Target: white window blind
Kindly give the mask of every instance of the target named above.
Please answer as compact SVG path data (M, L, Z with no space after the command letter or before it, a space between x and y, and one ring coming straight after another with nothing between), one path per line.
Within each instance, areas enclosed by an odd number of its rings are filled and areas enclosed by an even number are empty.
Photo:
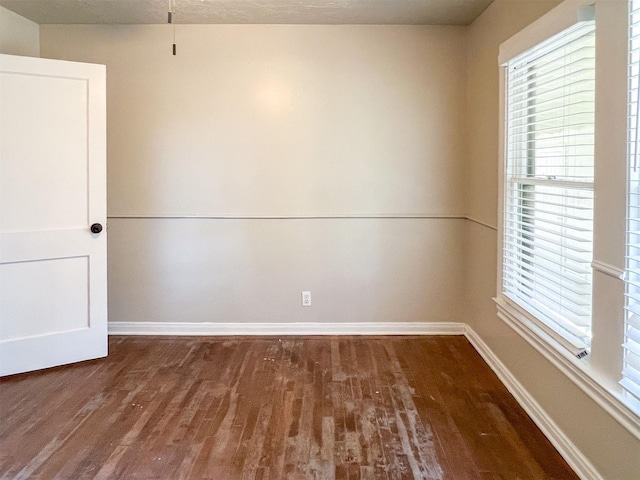
M628 149L629 159L628 188L628 221L626 274L626 306L625 325L623 377L620 383L628 394L640 404L640 162L640 129L638 124L640 111L639 90L640 60L640 0L632 0L630 6L630 42L629 65L629 125L628 132L629 136Z
M591 322L594 147L595 49L595 25L593 21L579 23L511 60L506 66L506 147L504 240L503 259L503 290L505 295L538 319L541 327L579 357L585 355L590 344Z

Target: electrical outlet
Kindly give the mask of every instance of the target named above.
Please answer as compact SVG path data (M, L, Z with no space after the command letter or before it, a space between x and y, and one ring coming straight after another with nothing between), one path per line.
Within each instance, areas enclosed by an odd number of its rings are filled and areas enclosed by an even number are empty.
M303 291L302 294L302 306L311 306L311 292L309 291Z

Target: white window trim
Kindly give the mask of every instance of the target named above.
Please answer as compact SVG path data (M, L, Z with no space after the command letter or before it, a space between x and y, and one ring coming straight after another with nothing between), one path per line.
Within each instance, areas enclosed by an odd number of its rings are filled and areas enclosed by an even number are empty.
M499 142L500 153L498 191L499 205L497 232L497 297L493 299L496 303L499 317L573 382L586 394L638 439L640 439L640 413L632 409L616 379L609 378L591 364L590 357L576 359L556 335L542 328L539 320L516 304L503 294L502 280L503 276L502 262L503 258L504 209L506 152L505 123L506 92L505 71L502 67L500 73ZM499 64L503 66L509 60L572 26L579 21L586 20L585 15L594 14L593 4L617 0L565 0L564 2L502 44L499 53ZM622 284L623 268L606 256L597 258L594 245L593 269L607 278L614 279ZM624 254L624 246L620 252ZM621 237L621 243L626 239Z
M566 0L537 20L501 44L499 48L499 56L498 60L500 65L504 65L510 60L541 43L571 27L580 21L593 19L595 0Z

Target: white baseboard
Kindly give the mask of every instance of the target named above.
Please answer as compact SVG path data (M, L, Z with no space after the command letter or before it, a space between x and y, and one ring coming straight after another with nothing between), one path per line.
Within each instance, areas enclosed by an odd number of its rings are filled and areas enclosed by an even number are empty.
M474 330L466 324L465 336L486 362L517 401L537 425L575 472L583 480L604 480L592 464L582 453L553 420L527 391Z
M463 335L465 331L465 324L452 322L374 322L342 323L188 323L174 322L170 323L154 322L109 322L108 328L109 335L165 335L188 336L215 336L248 335L262 336L269 335L277 336L294 335Z

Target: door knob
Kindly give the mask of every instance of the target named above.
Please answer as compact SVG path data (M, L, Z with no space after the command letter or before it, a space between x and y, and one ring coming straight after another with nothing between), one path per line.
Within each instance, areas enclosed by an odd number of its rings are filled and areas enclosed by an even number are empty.
M101 224L99 223L95 223L91 225L90 229L92 233L97 234L101 232L103 228Z

